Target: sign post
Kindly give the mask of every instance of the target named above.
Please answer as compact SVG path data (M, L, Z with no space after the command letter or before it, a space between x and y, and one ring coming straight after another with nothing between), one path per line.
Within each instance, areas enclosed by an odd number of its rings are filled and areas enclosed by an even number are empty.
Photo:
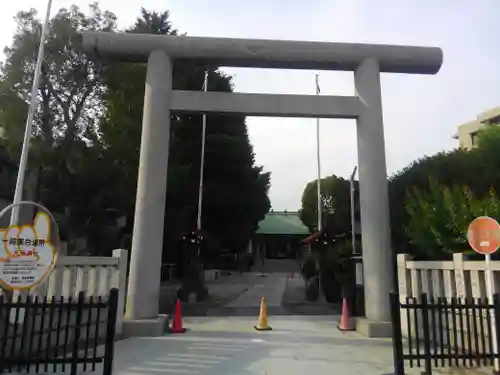
M485 256L486 276L486 285L488 300L490 305L494 305L494 300L493 296L494 292L494 283L493 272L491 268L491 255L497 251L500 245L500 224L493 218L485 216L481 216L473 220L469 226L467 234L468 241L472 249L478 253ZM495 316L493 310L490 310L491 320L492 350L495 356L494 363L494 370L497 374L500 370L499 361L497 357L498 351L496 332L496 325Z
M53 217L46 208L37 203L31 202L13 203L0 212L0 219L6 216L8 212L14 209L19 209L19 205L34 206L38 211L32 223L24 223L20 225L13 223L7 228L0 228L0 286L7 291L19 291L28 290L45 281L54 268L57 257L57 249L59 245L59 235L57 225Z

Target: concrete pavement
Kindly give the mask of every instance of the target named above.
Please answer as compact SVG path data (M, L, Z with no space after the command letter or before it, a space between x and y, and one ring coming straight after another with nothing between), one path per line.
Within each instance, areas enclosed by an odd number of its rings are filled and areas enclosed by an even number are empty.
M338 304L327 304L323 297L317 302L309 302L305 300L304 282L300 274L296 273L294 278L290 278L290 273L268 273L252 272L250 273L236 274L209 284L211 299L201 303L183 303L182 308L184 316L257 316L260 309L261 298L265 297L270 314L291 315L303 314L308 315L335 314L340 311ZM169 297L165 295L160 304L160 312L168 314L173 313L177 286L163 286L165 294L168 289Z
M233 332L226 335L216 332L204 332L192 331L183 336L166 336L153 342L148 339L135 339L127 344L129 353L140 347L143 355L133 358L125 358L116 362L115 375L162 374L245 375L283 375L302 375L310 373L315 375L338 374L348 375L369 374L383 374L392 372L391 357L391 348L386 342L374 343L370 340L343 338L324 338L318 342L311 336L300 339L294 331L289 329L295 324L287 321L288 330L277 334L280 320L275 320L274 331L263 334L255 332L246 334ZM229 326L234 321L228 321Z
M341 332L337 329L338 317L326 316L269 316L269 323L273 330L265 332L256 332L253 327L257 320L249 317L226 317L222 318L200 317L185 318L184 322L189 331L182 335L169 335L159 338L137 338L118 342L116 348L114 375L180 375L184 374L197 375L333 375L384 375L393 373L392 341L388 339L368 339L354 332ZM487 370L480 372L456 369L433 369L433 374L465 374L469 375L486 374ZM404 372L408 375L416 375L422 373L423 369L407 367Z
M274 314L282 313L282 299L286 286L286 274L276 273L270 274L246 273L241 276L241 284L238 284L240 293L232 299L224 303L206 308L202 311L195 311L192 306L183 305L183 309L187 312L186 316L255 316L259 314L261 298L265 296L269 311ZM231 286L227 285L225 288Z
M253 286L255 283L255 277L251 274L246 273L240 274L233 272L231 275L222 277L218 280L214 280L207 282L210 296L208 300L200 303L183 304L184 313L188 315L206 315L208 310L215 308L213 307L221 306L233 300ZM177 296L177 291L182 282L178 282L161 285L160 312L166 314L171 314L174 310L175 303Z
M328 303L322 293L320 293L318 301L312 302L307 301L305 297L306 293L305 283L301 275L295 275L295 277L286 279L286 287L282 299L282 308L288 313L292 315L309 315L340 314L341 310L341 303Z
M384 375L393 373L391 339L368 339L354 332L341 332L337 330L338 317L326 316L270 316L269 321L272 331L258 332L253 329L256 320L249 317L226 317L222 318L194 317L184 319L184 324L189 330L184 334L150 338L132 338L116 342L113 375L291 375L337 375ZM487 368L484 372L460 369L433 369L433 374L488 374ZM408 375L416 375L422 372L423 368L406 368L404 372ZM102 367L98 365L95 374L102 374ZM50 373L54 375L63 375L63 373Z
M255 284L235 299L227 304L225 305L230 308L242 308L251 306L253 307L260 306L261 297L265 297L267 304L270 309L281 307L282 297L286 287L287 279L287 274L281 273L272 273L270 274L255 274Z
M339 374L346 375L371 374L378 375L392 373L392 347L390 341L366 339L353 332L345 333L339 332L336 328L338 321L333 317L281 316L271 317L269 321L274 331L264 332L256 332L252 327L255 323L254 319L243 317L217 318L200 317L186 318L184 322L189 331L181 335L168 335L157 338L134 338L116 342L113 375L198 375L302 375L306 374L323 375Z
M300 266L298 261L294 259L265 259L262 263L262 260L257 257L254 264L252 268L252 272L259 273L284 273L288 274L293 273L301 274Z

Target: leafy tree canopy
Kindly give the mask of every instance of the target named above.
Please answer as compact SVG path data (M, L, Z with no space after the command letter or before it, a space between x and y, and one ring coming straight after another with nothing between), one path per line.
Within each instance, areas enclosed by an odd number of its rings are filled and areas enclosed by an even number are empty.
M116 29L116 18L113 13L101 10L96 4L91 4L87 15L77 6L60 9L51 20L46 44L40 84L38 92L38 105L35 112L29 163L30 172L40 175L37 199L62 216L62 237L66 238L86 234L88 221L99 214L105 202L113 201L112 177L114 172L109 169L107 161L103 159L98 135L99 118L102 112L102 96L105 90L101 80L103 66L100 62L88 59L83 52L78 33L86 30L111 31ZM2 143L14 161L18 160L20 153L42 27L34 9L16 14L17 29L11 45L4 49L6 60L0 66L0 125L4 131Z
M79 33L86 30L101 31L116 31L116 17L112 12L101 10L97 4L92 4L87 15L76 6L61 9L51 20L42 73L29 166L32 171L40 171L39 200L52 210L64 215L65 237L86 236L96 238L91 232L105 217L109 209L133 216L140 142L145 74L145 64L107 64L87 58L83 51ZM249 141L244 116L208 116L203 222L205 227L223 240L224 245L234 250L244 247L259 220L270 209L267 194L271 176L255 165L252 146ZM14 160L18 160L42 25L33 9L15 16L18 27L11 45L5 49L6 61L0 67L0 124L4 129L3 145ZM173 243L180 232L191 229L195 225L201 142L201 116L176 114L172 119L166 216L166 243ZM201 90L205 68L209 70L209 90L232 91L231 78L215 67L201 67L188 62L174 66L173 88ZM169 13L142 10L135 23L127 32L162 34L178 34L170 22Z
M90 4L90 15L85 14L76 6L60 9L51 21L49 34L46 42L40 87L38 91L39 101L35 115L33 135L49 147L62 143L80 140L95 141L98 130L98 121L102 107L100 102L104 89L100 79L103 67L102 63L87 58L82 49L79 33L86 30L103 31L111 31L116 29L116 18L113 13L101 10L97 4ZM41 35L42 25L34 9L24 12L19 12L16 17L17 29L11 46L5 48L6 62L0 65L0 90L2 97L14 104L16 109L24 108L19 114L26 114L30 97L38 49ZM22 141L24 116L19 115L14 122L6 120L14 117L12 111L2 105L0 121L10 145L19 147Z
M271 176L255 165L253 150L249 140L244 117L208 115L207 122L202 219L202 227L233 252L242 249L246 244L270 206L267 194ZM135 199L135 189L139 156L144 87L146 68L145 64L132 64L114 63L107 68L104 77L107 90L105 97L107 111L101 122L101 135L110 156L123 170L123 186L128 187L129 216ZM165 227L166 232L165 241L166 248L173 247L180 233L195 228L196 221L200 164L202 115L175 114L171 119L171 132ZM232 92L231 78L215 67L206 67L183 61L182 64L174 64L173 89L202 90L205 68L209 73L207 90ZM127 32L167 35L179 34L171 25L168 12L158 13L142 9L140 16Z
M495 148L500 144L500 126L496 125L493 125L479 131L477 138L477 144L478 148L477 149L481 152L485 152Z
M431 194L435 201L439 195L437 186L441 186L443 197L448 197L446 202L458 202L470 194L481 202L486 197L491 197L492 191L500 191L500 158L497 151L500 146L500 127L492 126L481 131L478 135L478 148L469 151L460 149L449 152L439 153L433 156L423 158L413 163L392 177L389 183L390 202L393 245L398 252L407 252L427 256L428 251L423 251L422 246L417 246L415 240L411 240L408 236L408 231L404 229L411 226L412 217L408 208L408 204L413 207L414 203L408 203L416 199L416 190L423 201L423 205L429 199L427 194ZM479 209L471 211L468 215L479 215L481 210L486 212L486 207L479 205ZM469 247L464 245L460 251L464 251ZM454 210L451 205L447 210ZM458 198L461 194L465 194L462 198ZM431 254L437 254L434 250ZM454 199L448 198L453 195ZM461 231L465 230L462 225ZM448 250L444 249L445 254Z
M320 180L322 212L323 226L327 232L333 235L351 232L350 205L350 182L344 178L333 175ZM303 193L302 200L301 218L305 225L312 230L317 229L317 179L308 183ZM355 191L357 195L357 182L355 182ZM357 205L355 208L357 214L359 210Z
M496 191L500 191L500 126L489 126L478 133L478 148L469 151L460 149L424 157L415 161L391 177L389 181L389 194L393 248L398 252L407 252L423 258L437 258L448 255L456 251L466 251L468 247L466 237L466 230L473 218L482 215L490 215L496 218L497 196ZM327 209L332 206L332 202L342 208L343 214L336 217L344 224L336 224L337 229L349 224L349 208L348 181L332 176L321 181L323 207ZM317 219L316 181L311 181L305 188L302 200L302 220L311 228L315 228Z
M476 197L468 187L456 184L450 187L439 185L435 180L431 179L429 192L424 193L416 189L408 196L405 206L409 219L406 225L406 231L410 242L415 248L419 257L429 259L439 259L445 256L449 256L455 252L463 252L469 249L467 238L467 229L474 218L481 216L489 216L496 219L500 219L500 201L495 191L491 189L485 197Z

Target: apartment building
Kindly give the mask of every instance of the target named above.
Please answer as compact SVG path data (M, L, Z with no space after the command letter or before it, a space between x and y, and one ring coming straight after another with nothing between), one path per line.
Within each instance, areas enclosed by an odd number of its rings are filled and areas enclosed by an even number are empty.
M459 147L469 150L477 146L477 135L480 130L488 126L496 125L500 125L500 107L496 107L485 112L481 113L477 116L475 120L463 124L458 127L458 132L452 138L459 140Z

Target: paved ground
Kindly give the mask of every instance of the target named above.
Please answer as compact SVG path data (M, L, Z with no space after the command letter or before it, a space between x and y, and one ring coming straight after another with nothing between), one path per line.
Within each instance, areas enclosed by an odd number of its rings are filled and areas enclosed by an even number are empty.
M305 295L304 283L301 277L298 275L291 279L290 274L280 273L271 273L267 274L253 273L247 273L240 277L246 284L222 285L219 290L223 288L231 291L238 290L238 294L234 293L234 298L230 299L223 303L208 305L207 303L199 304L191 304L183 303L182 306L183 311L186 316L257 316L260 309L261 298L265 297L269 312L275 315L297 315L302 314L311 315L339 313L339 304L327 304L324 298L317 302L306 302ZM171 313L173 309L166 313Z
M294 375L313 374L317 375L336 374L350 375L367 374L383 374L391 371L391 346L387 340L367 340L352 333L344 335L336 329L336 320L331 318L285 317L273 317L269 321L274 331L266 332L257 332L251 327L256 323L250 318L188 318L185 322L190 331L182 336L166 336L157 340L145 339L127 340L128 350L139 346L144 354L125 358L117 368L115 374L132 375L155 373L162 374L245 375L257 374L276 375Z
M260 262L257 261L251 272L247 272L241 273L234 271L229 275L223 277L218 280L207 281L206 285L209 291L210 297L204 304L212 306L217 305L227 305L234 302L236 306L250 306L242 302L251 301L252 297L243 297L237 302L234 301L250 289L256 286L267 289L267 285L273 285L262 279L261 275L280 274L279 279L293 273L297 276L300 276L300 269L298 264L295 260L287 259L267 259L263 267ZM162 303L161 310L165 310L173 307L175 300L177 290L180 286L181 282L177 280L173 282L165 283L161 286ZM266 295L267 298L281 300L281 296ZM280 289L281 295L284 290L284 283ZM254 292L258 294L259 290Z
M391 345L388 340L373 340L363 338L354 333L343 334L336 329L337 321L336 317L303 317L281 316L269 318L269 322L274 330L266 332L257 332L251 327L256 323L253 319L240 317L222 318L186 318L184 322L189 331L181 335L168 335L158 338L134 338L117 342L115 348L114 375L181 375L185 374L216 375L300 375L308 374L321 375L339 374L344 375L375 374L379 375L392 372Z
M305 293L304 282L299 271L298 263L291 260L268 260L265 267L248 273L234 273L217 281L212 281L207 284L211 297L206 301L199 303L183 303L182 307L185 316L255 316L259 313L261 298L265 297L270 313L275 314L329 314L338 312L338 306L332 306L326 303L323 298L315 304L305 301ZM160 312L169 314L173 312L178 285L163 285L160 307ZM284 272L269 272L267 271L281 269Z
M270 274L254 274L254 284L247 290L235 299L227 304L225 305L228 307L237 307L258 306L262 297L265 297L269 308L281 306L282 297L286 287L287 279L287 274L279 273L272 273Z
M140 338L125 340L117 343L116 348L114 375L171 375L175 374L210 375L310 375L380 375L393 373L391 341L386 339L367 339L354 332L340 332L337 328L339 316L269 316L269 323L273 330L265 332L256 332L253 327L257 320L247 317L232 317L216 318L200 317L186 318L184 322L189 331L182 335L169 335L159 338ZM436 374L478 374L457 369L432 372ZM411 375L421 374L422 369L406 369L406 374Z
M248 317L226 317L222 318L194 317L184 319L184 326L188 329L187 333L154 338L135 338L119 341L115 344L115 351L113 375L310 375L382 375L393 373L391 341L386 339L367 339L354 332L341 332L336 328L339 316L269 316L269 323L273 331L257 332L252 328L256 321ZM433 374L460 374L475 375L480 373L456 369L438 371L433 369ZM421 373L422 369L406 369L406 375L416 375ZM95 374L102 374L102 366L97 366ZM55 375L64 373L50 372Z
M182 306L186 316L257 316L260 309L261 298L265 296L269 311L276 314L281 312L282 299L287 285L287 274L277 273L266 274L256 273L246 273L239 276L235 276L236 283L231 286L231 284L220 284L219 291L223 289L228 290L235 290L227 288L238 288L238 294L234 294L232 299L227 298L225 302L209 306L205 304L196 306L184 303Z
M299 262L293 259L265 259L264 264L257 258L252 268L252 272L277 273L287 273L289 274L294 272L296 273L300 273L300 269Z
M235 272L216 281L210 281L206 283L209 290L210 296L208 300L202 303L194 303L191 309L195 313L196 311L223 305L235 299L254 285L256 277L252 274L246 273L239 274ZM177 291L180 286L180 281L173 283L161 285L160 312L166 314L173 313L175 302ZM188 308L186 308L186 313L188 313Z

